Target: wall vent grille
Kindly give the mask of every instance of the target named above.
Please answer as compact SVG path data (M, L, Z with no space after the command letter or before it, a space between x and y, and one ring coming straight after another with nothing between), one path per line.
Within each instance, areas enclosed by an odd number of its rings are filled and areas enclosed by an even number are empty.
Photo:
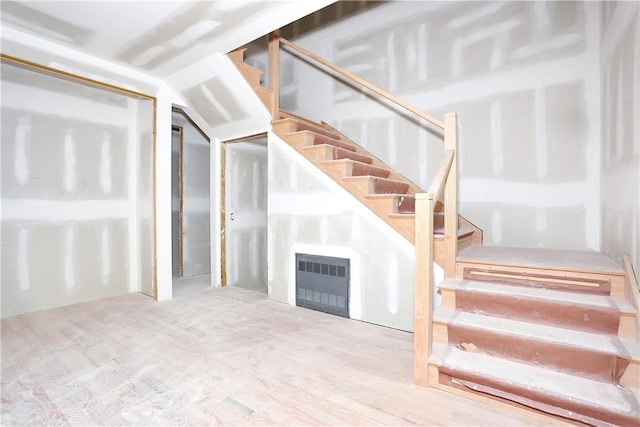
M349 259L338 258L296 253L296 305L320 311L345 317L349 317Z

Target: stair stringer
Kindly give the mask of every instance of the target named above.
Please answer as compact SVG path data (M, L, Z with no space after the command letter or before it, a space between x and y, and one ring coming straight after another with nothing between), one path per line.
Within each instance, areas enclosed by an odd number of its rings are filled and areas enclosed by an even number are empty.
M295 253L300 252L349 258L351 262L351 290L350 317L380 325L408 331L413 331L413 273L415 254L414 246L338 184L315 166L273 132L268 132L268 174L269 184L268 195L269 297L274 300L295 305ZM436 277L443 277L442 269L435 264Z

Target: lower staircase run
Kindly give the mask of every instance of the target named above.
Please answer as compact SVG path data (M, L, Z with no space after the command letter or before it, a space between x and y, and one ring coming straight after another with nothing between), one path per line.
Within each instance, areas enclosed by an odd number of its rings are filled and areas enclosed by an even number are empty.
M446 280L438 286L443 302L433 315L433 349L429 364L430 383L445 389L452 387L461 391L519 404L547 413L594 425L640 426L640 357L636 311L624 298L624 272L620 266L600 254L530 249L474 246L460 252L457 262L457 280ZM469 273L478 271L486 272L469 280Z

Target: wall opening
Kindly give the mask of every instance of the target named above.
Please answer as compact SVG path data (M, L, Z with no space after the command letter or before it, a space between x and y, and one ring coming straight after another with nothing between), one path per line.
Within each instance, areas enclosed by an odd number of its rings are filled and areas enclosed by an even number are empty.
M0 175L2 184L0 194L2 214L1 225L2 251L1 255L2 317L52 308L135 292L155 296L154 138L155 98L3 55L1 66L1 108L2 134Z

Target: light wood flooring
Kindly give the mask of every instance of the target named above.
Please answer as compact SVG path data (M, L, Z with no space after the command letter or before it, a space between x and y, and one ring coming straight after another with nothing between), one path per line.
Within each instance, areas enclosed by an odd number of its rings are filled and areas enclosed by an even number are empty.
M412 334L270 301L264 293L235 288L201 289L168 301L156 302L140 293L3 319L1 325L2 425L406 425L479 425L502 426L559 424L558 420L524 412L514 413L437 390L412 385Z

